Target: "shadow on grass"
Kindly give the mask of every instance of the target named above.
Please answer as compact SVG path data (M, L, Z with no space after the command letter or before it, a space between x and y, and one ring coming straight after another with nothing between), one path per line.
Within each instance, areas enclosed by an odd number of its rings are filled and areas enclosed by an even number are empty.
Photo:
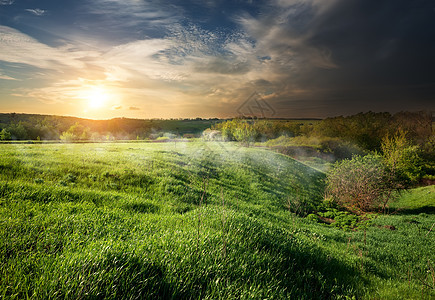
M169 235L158 237L145 241L151 245L141 248L121 241L90 244L77 253L65 252L56 259L57 264L47 268L40 286L36 286L34 291L42 298L74 299L261 299L336 299L343 295L358 297L358 288L364 284L360 269L347 264L306 240L310 233L301 238L267 222L245 216L238 216L228 221L227 241L224 256L222 252L222 240L220 236L203 238L197 243L196 238L185 239ZM26 298L26 292L18 282L11 282L9 286L15 286L16 290L5 296L19 295L19 298ZM33 272L16 279L36 280L41 273ZM44 260L40 259L37 263L43 271ZM23 263L31 266L35 261Z
M424 207L414 208L404 208L391 210L390 214L405 215L416 215L422 213L431 214L435 214L435 206L422 206Z
M275 287L286 291L286 296L297 299L326 299L335 298L340 295L350 295L356 292L357 287L361 282L361 275L358 270L332 257L316 246L305 242L295 235L286 233L278 228L266 228L260 223L245 220L239 226L247 242L243 250L247 254L261 253L265 257L272 258L266 264L253 261L250 267L253 275L261 271L272 275L272 279L265 276L256 279L266 285L271 280L279 278ZM240 279L241 274L237 274L237 268L234 268L234 280ZM248 276L244 279L248 282L253 279Z
M154 262L133 253L127 253L120 251L109 250L101 257L91 257L83 258L77 261L72 260L66 268L62 277L57 283L55 287L52 287L48 290L57 290L57 298L74 299L180 299L183 295L179 293L174 285L165 278L166 271L164 266L159 263Z
M343 295L350 296L358 296L358 290L365 283L360 271L357 267L346 264L313 244L277 227L271 227L253 218L246 217L238 218L230 226L236 230L229 233L225 249L225 254L214 258L200 255L197 259L189 258L193 261L197 261L201 267L190 273L189 293L183 295L190 299L206 297L225 299L264 299L268 298L285 299L336 299ZM207 249L214 249L223 247L211 239L203 245L199 252L206 253Z

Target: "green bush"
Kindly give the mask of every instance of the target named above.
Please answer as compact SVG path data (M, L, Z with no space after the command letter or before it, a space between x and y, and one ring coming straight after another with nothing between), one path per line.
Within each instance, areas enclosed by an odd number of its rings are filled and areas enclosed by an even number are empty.
M406 133L400 130L396 135L391 137L387 136L384 138L381 146L384 160L387 165L396 176L396 180L400 181L404 186L417 183L421 179L422 173L423 161L420 156L420 150L418 146L412 145L406 137Z
M317 215L315 214L310 214L308 215L307 215L306 219L308 219L308 220L317 222L319 219Z

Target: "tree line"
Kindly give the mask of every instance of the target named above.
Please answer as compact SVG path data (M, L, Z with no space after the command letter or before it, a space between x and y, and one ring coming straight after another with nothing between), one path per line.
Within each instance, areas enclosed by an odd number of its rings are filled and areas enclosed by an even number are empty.
M341 116L329 118L317 121L308 121L302 122L290 120L263 120L235 119L220 123L211 128L220 131L223 139L237 141L248 144L254 142L259 142L278 138L282 136L296 137L301 136L323 138L321 137L336 138L353 143L365 150L380 150L382 141L385 136L394 134L400 130L407 133L408 138L414 143L424 145L432 136L432 125L433 121L432 116L429 112L422 111L420 112L400 112L393 115L387 112L382 113L368 112L345 117Z
M385 206L388 200L393 197L395 191L419 184L423 180L433 181L435 177L435 136L433 132L433 116L428 112L400 112L395 114L368 112L345 117L340 116L312 122L234 119L215 125L205 136L212 136L227 140L238 141L248 146L256 142L268 141L264 144L279 152L297 158L302 152L303 160L309 157L318 157L334 163L328 175L328 193L330 197L341 203L364 210L377 205Z
M7 113L9 114L0 114L0 140L68 140L72 141L81 140L125 140L148 139L154 139L167 136L172 137L197 137L201 135L202 131L214 124L221 121L217 119L203 119L199 118L191 119L171 119L167 120L157 119L150 119L146 120L123 118L116 118L108 120L94 120L62 116L42 115Z

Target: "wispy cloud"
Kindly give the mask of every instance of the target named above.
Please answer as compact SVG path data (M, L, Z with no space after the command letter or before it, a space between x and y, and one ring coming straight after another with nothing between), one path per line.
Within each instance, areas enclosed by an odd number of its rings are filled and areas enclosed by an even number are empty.
M0 74L0 79L7 80L18 80L18 79L5 75Z
M15 1L16 0L0 0L0 5L12 5Z
M46 14L47 12L48 11L41 9L38 8L34 9L27 9L25 10L37 16L42 16Z
M271 59L270 63L274 64L276 71L283 71L288 73L288 67L295 71L295 68L305 67L335 68L338 66L331 60L330 50L326 48L318 48L310 45L309 40L311 37L310 24L315 21L316 17L312 15L313 11L313 5L325 5L317 1L297 1L290 0L286 1L278 1L280 5L280 10L273 9L266 11L259 19L248 15L240 16L236 20L255 41L259 54L268 55ZM333 1L324 1L330 3Z
M174 99L179 99L181 108L183 103L199 107L206 105L224 110L228 103L235 105L251 94L252 90L259 87L256 83L267 77L271 69L265 59L260 59L259 54L249 37L240 32L226 34L207 31L192 25L188 26L175 25L170 30L170 34L161 39L152 39L137 41L118 46L104 54L103 59L111 66L106 74L107 78L121 81L125 89L136 89L135 93L145 93L144 101L148 102L150 98L164 99L170 102Z
M0 60L8 62L25 64L44 69L52 69L60 71L66 67L79 68L77 69L84 68L87 66L85 61L81 61L86 58L99 56L99 54L94 51L82 51L71 45L68 45L57 48L48 46L25 34L24 34L17 30L6 26L0 26Z
M166 34L158 38L145 38L118 45L104 51L87 50L75 44L59 47L50 47L29 36L9 27L0 27L0 60L29 65L42 69L48 69L64 75L53 78L50 86L18 91L23 95L36 98L47 103L56 103L74 100L83 83L73 81L74 77L103 79L116 85L132 102L136 101L136 105L130 106L140 108L139 103L144 101L148 104L156 100L160 107L173 102L188 103L194 106L204 105L219 106L223 103L238 101L251 93L252 83L262 79L268 66L263 60L259 60L255 46L244 33L239 31L229 32L209 31L192 24L183 26L177 23L181 14L163 8L155 3L129 0L130 1L98 0L92 6L89 12L103 16L107 26L115 26L117 22L128 22L124 26L147 24L151 26L164 24ZM245 90L246 95L238 95ZM39 53L36 60L34 53Z
M90 14L99 16L97 26L110 29L117 31L128 28L134 28L135 31L139 30L147 35L151 32L161 31L164 26L176 23L182 19L181 12L175 5L168 4L166 5L158 1L117 0L98 0L87 3L89 4L83 6L83 11L86 15Z
M7 26L0 26L0 60L19 66L34 76L16 76L14 72L0 73L0 79L13 80L8 74L23 80L42 78L44 82L38 85L31 81L36 88L24 87L14 91L15 95L35 98L46 103L80 103L80 92L89 85L103 85L116 96L107 110L134 114L134 108L138 108L140 115L160 111L171 115L171 110L177 110L177 114L202 115L206 111L223 116L234 115L239 104L256 90L280 112L282 107L295 110L307 101L327 95L333 98L343 81L353 77L355 82L359 82L359 74L377 73L366 69L368 65L359 61L371 62L367 53L374 52L373 56L380 61L395 55L399 64L391 63L385 67L401 65L399 58L404 58L406 46L397 35L393 41L384 39L384 35L369 33L376 38L372 43L361 42L367 26L382 27L381 18L367 12L373 21L366 24L364 18L354 19L360 0L350 2L343 0L275 0L255 2L255 9L234 10L222 29L206 22L216 16L205 8L217 9L228 5L219 0L201 2L194 0L187 5L183 1L133 0L94 0L74 8L74 27L65 31L66 25L53 33L54 39L34 37ZM47 6L50 15L43 18L36 18L29 15L41 16L48 13L41 9L27 9L27 19L40 24L47 32L52 10ZM204 11L204 18L194 19L188 11L194 2L198 5L194 11ZM385 76L380 71L376 78L393 78L406 72ZM429 54L433 47L412 47ZM11 0L0 0L1 5L12 4ZM346 29L352 25L359 35ZM60 47L57 40L57 36L62 36ZM360 60L349 54L356 53ZM236 1L238 6L245 1ZM379 64L370 64L379 68Z
M242 29L229 32L209 31L192 24L183 26L177 23L167 26L167 34L160 38L147 38L118 45L106 51L82 50L76 46L50 47L14 29L4 26L0 28L0 60L31 65L43 69L49 69L68 74L57 79L49 86L20 92L48 103L56 103L75 100L84 82L74 81L74 77L93 78L115 84L132 103L150 103L151 99L157 99L160 105L177 101L188 106L202 106L215 107L223 112L230 103L235 107L255 90L270 95L278 94L289 72L296 68L296 48L304 48L307 56L311 49L301 46L304 39L286 33L283 23L273 21L269 19L280 19L275 15L269 16L258 19L246 15L237 19ZM107 4L99 10L95 7L92 13L106 12L112 14L130 13L132 8L127 5L142 9L147 18L152 19L152 14L165 16L157 9L151 12L145 12L144 2L101 0L98 2ZM319 65L330 67L325 59L319 54ZM289 12L279 12L278 17L288 17ZM139 9L133 15L133 19L141 17ZM310 57L315 57L317 52L313 49ZM38 59L34 59L34 53L38 53ZM129 107L141 107L137 104Z
M286 9L290 8L296 11L300 9L301 5L306 5L310 7L315 9L315 12L319 14L324 12L340 0L274 0L273 2L277 7L282 9L282 8Z

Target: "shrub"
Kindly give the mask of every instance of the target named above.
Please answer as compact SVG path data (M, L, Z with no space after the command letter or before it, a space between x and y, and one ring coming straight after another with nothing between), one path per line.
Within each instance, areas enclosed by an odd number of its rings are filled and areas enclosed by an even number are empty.
M352 211L368 211L381 206L385 209L388 201L394 197L394 191L398 190L399 186L395 182L393 175L387 168L379 156L375 155L360 156L356 155L352 159L348 159L335 163L332 168L327 177L326 195L334 201Z
M307 219L314 222L318 222L319 219L317 215L315 214L310 214L308 215L307 215L306 219Z
M235 119L226 122L215 126L215 129L220 131L224 140L235 140L243 144L248 146L255 141L256 137L258 133L254 127L251 123L246 120Z
M257 134L257 133L254 128L250 124L246 123L241 123L241 125L234 130L233 134L236 140L241 143L247 146L248 146L252 143L255 142L255 138Z
M383 153L384 160L387 165L392 171L398 181L405 185L415 184L420 180L422 173L423 162L420 156L420 151L419 147L411 144L406 137L406 133L400 130L395 136L391 137L387 136L383 139L381 148Z

